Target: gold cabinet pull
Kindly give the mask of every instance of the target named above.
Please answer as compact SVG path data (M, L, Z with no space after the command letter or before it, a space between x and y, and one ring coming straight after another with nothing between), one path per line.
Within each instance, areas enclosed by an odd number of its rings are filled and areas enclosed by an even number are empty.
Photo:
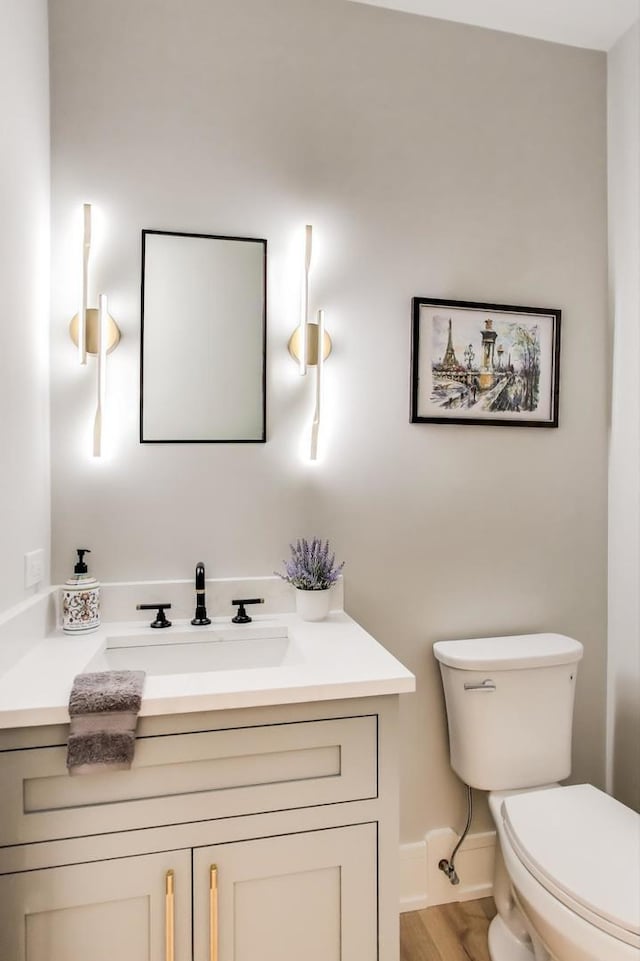
M211 865L210 870L210 961L218 961L218 872L217 865Z
M175 930L174 923L174 870L167 870L165 877L165 961L174 961Z

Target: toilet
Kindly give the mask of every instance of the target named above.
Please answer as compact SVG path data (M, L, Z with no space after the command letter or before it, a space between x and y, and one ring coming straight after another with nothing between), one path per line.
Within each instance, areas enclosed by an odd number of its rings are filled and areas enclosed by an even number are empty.
M492 961L637 961L640 957L640 816L592 785L561 786L558 782L570 774L572 723L577 668L584 649L577 640L558 634L538 634L437 642L432 650L440 665L447 712L451 766L464 783L489 792L489 805L497 830L494 896L498 913L489 927L489 951Z

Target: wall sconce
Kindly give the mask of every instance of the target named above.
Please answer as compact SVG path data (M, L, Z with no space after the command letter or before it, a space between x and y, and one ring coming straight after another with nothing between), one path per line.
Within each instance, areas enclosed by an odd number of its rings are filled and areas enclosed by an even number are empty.
M309 276L311 264L312 242L312 225L307 225L305 229L305 246L304 269L302 287L302 304L300 324L290 337L288 345L289 352L298 364L300 374L305 376L308 367L316 367L315 406L311 429L310 460L317 460L318 441L321 419L323 375L324 362L331 353L332 341L325 329L323 309L317 311L317 322L308 322Z
M121 334L117 324L108 312L106 294L100 294L98 298L98 308L87 307L89 283L89 264L91 248L91 204L83 204L83 219L82 284L80 310L71 320L69 330L71 338L78 349L79 363L85 366L87 362L87 353L97 357L97 402L93 435L93 456L101 456L102 422L106 392L106 355L116 348L121 338Z

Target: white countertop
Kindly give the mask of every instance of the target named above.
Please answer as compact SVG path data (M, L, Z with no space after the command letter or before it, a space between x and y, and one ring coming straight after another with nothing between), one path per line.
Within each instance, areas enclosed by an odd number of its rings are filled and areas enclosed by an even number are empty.
M287 632L293 656L277 666L165 674L147 674L140 716L149 716L401 693L415 690L415 677L367 632L342 611L334 611L322 622L304 622L293 613L255 615L253 622L258 631L273 625ZM188 621L174 620L171 628L153 632L138 622L105 624L95 632L74 637L57 631L38 643L0 678L0 729L66 723L69 719L67 706L73 678L84 671L105 669L101 660L108 638L126 636L166 644L177 634L200 641L206 629L191 626ZM229 618L214 618L211 629L235 630Z

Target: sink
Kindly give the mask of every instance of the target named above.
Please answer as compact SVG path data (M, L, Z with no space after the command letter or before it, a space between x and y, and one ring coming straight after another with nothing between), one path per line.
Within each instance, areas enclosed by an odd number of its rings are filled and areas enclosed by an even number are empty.
M87 670L144 670L149 675L165 675L284 667L300 663L303 659L299 650L290 639L286 626L270 626L253 625L242 628L179 630L170 629L126 635L108 636L105 649L88 665Z

